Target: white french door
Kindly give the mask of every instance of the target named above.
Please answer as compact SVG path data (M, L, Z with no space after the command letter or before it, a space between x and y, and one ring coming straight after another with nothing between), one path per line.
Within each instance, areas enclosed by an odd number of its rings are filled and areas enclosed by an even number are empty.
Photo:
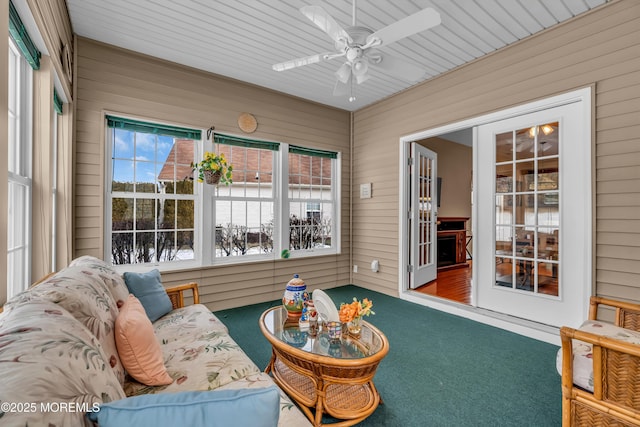
M502 120L479 126L476 150L477 186L477 229L474 236L478 249L474 254L477 277L477 305L482 308L553 326L578 325L584 318L586 301L590 292L590 216L590 182L591 178L590 157L591 144L584 123L584 100Z
M410 188L411 224L410 254L411 264L410 287L415 288L436 279L437 273L437 232L436 228L437 210L437 154L412 141L411 146L412 155Z

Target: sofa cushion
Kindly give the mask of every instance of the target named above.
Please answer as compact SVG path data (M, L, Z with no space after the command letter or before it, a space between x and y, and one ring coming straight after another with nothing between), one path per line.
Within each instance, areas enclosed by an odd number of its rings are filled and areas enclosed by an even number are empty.
M243 351L227 332L210 328L195 330L183 334L158 336L167 371L175 381L171 385L160 387L148 387L135 381L125 381L124 389L128 396L151 393L176 392L190 390L196 391L213 390L231 382L259 372L260 370Z
M233 426L275 427L278 423L280 392L274 385L265 388L196 392L167 393L137 396L102 405L99 411L88 413L89 420L96 421L102 427L118 427L126 425L148 425L156 427L170 426L213 427L218 426L222 427Z
M166 342L184 339L184 335L196 335L200 334L204 331L215 331L228 333L227 327L205 306L201 304L194 304L173 310L168 314L159 319L153 323L154 330L156 335L161 342Z
M45 300L52 302L65 309L91 331L101 344L109 362L109 366L114 372L120 383L124 384L124 370L117 352L113 331L116 318L119 312L116 303L104 282L96 270L85 265L80 265L72 267L67 267L48 279L11 299L6 306L10 309L15 305L19 305L28 301Z
M152 323L172 310L172 304L162 284L160 272L156 269L149 272L143 273L125 272L123 276L129 291L137 297L144 308Z
M164 365L162 352L154 333L153 328L141 304L135 296L130 294L115 322L115 339L119 355L128 373L139 382L152 386L167 385L173 382L172 378L168 375Z
M308 419L282 390L279 389L280 395L280 412L278 425L282 427L294 426L297 427L312 426ZM256 374L252 374L243 378L229 383L216 390L227 390L246 389L263 388L274 384L273 380L267 373L261 372Z
M85 424L84 411L90 410L94 405L124 398L125 394L113 371L108 368L108 362L98 339L83 325L62 307L46 300L35 300L12 306L12 310L0 315L0 402L18 402L36 404L37 410L33 412L12 412L0 413L2 425L21 426L55 425L60 426L80 426ZM84 412L56 410L56 404L72 404Z
M593 382L593 346L589 343L577 340L572 340L573 358L573 380L574 384L588 391L593 392L594 387ZM640 332L629 330L614 325L610 323L594 320L587 320L580 326L579 330L635 344L640 344ZM559 374L562 374L562 348L560 348L557 354L556 361L556 367Z
M82 266L89 269L101 278L112 295L118 308L122 306L126 300L129 293L123 278L114 268L102 260L92 256L85 255L75 259L70 263L69 267L78 266Z

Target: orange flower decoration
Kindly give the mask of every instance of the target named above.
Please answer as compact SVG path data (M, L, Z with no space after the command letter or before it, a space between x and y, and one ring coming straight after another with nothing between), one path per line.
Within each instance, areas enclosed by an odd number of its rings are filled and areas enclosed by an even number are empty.
M373 302L365 297L362 301L359 301L354 297L352 302L348 304L347 303L343 303L340 305L339 316L341 322L346 323L351 321L357 317L369 316L370 315L375 314L372 310Z

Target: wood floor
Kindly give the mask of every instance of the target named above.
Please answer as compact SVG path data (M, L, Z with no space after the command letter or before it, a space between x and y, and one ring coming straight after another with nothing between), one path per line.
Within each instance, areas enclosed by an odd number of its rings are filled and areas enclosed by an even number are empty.
M466 304L471 304L471 293L472 261L467 261L468 268L461 268L442 271L438 271L436 280L418 287L416 291ZM538 292L540 293L557 296L559 291L558 287L557 270L555 272L550 265L545 266L541 265L538 270L539 278L539 285ZM496 274L498 275L510 276L512 267L510 263L497 264ZM518 288L524 290L532 290L525 286ZM517 272L521 272L518 268Z
M432 295L451 300L466 304L471 304L471 261L467 261L468 268L460 268L442 271L438 272L436 280L417 288L416 291L426 294Z

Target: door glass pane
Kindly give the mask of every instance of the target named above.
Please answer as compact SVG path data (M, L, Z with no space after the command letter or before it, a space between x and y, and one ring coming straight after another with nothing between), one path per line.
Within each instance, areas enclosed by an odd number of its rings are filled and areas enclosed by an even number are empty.
M560 226L559 139L559 122L540 124L496 135L495 234L496 285L527 293L560 296L558 271L560 267L558 235Z
M513 183L512 174L513 164L511 163L501 165L496 165L496 193L508 193L513 191Z
M496 135L496 163L507 162L512 161L513 157L513 132L509 132Z
M538 157L549 156L557 156L559 152L559 146L558 141L559 133L558 131L559 123L557 122L542 124L539 128L538 137Z
M516 131L515 154L516 160L529 159L533 158L535 153L535 126L530 128L520 129Z

